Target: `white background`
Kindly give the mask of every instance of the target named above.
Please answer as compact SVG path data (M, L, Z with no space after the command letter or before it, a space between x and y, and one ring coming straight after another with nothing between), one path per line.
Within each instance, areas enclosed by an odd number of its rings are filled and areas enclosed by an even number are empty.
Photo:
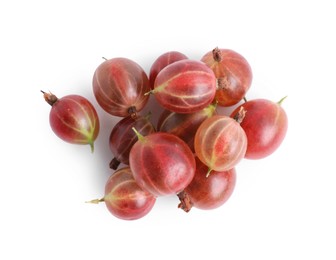
M0 3L0 86L1 139L0 206L0 259L232 259L336 259L336 227L335 114L334 102L336 45L335 32L336 18L334 1L192 1L84 1L1 1ZM247 98L266 98L276 101L288 94L283 104L289 119L288 133L280 148L268 158L256 161L243 160L237 167L238 176L236 188L230 200L219 209L208 211L193 209L187 214L177 208L178 201L175 196L159 198L152 211L142 219L135 221L118 220L108 212L104 204L92 205L83 202L102 196L106 179L112 173L107 165L112 156L107 144L107 139L114 123L118 120L104 112L97 104L92 92L91 80L95 68L102 62L102 58L126 57L134 60L148 72L153 61L164 52L174 50L182 52L192 59L198 59L216 46L235 50L245 56L253 69L254 79ZM96 107L100 117L102 129L95 145L95 151L92 155L88 146L72 145L59 140L51 130L49 124L49 105L43 101L40 90L51 91L60 97L69 94L79 94L88 98Z

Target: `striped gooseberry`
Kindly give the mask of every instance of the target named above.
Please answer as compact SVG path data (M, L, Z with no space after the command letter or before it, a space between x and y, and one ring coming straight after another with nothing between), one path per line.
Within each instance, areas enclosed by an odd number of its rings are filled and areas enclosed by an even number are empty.
M164 68L170 64L171 64L177 61L185 59L188 59L188 57L182 53L177 51L171 51L164 53L157 58L153 63L150 69L149 78L151 90L152 89L154 88L154 84L157 74Z
M224 49L216 48L211 51L207 53L203 56L201 60L211 68L215 74L217 81L217 89L215 98L218 103L218 105L228 107L236 104L245 97L246 92L248 91L251 85L252 81L252 71L250 66L246 59L240 54L234 51L229 49Z
M192 113L184 114L173 112L168 110L164 110L161 114L158 120L157 129L159 131L171 133L179 137L188 144L192 151L194 151L194 137L196 132L198 128L204 120L210 117L215 114L216 110L216 105L212 104L203 109Z
M196 157L196 170L195 175L192 181L178 196L181 202L178 207L182 209L188 213L192 207L205 210L215 209L223 205L231 196L234 190L236 182L236 172L235 168L225 171L212 171L210 176L207 177L208 167L204 164Z
M138 139L136 134L132 128L136 128L140 134L145 136L156 131L149 119L150 114L146 116L139 116L135 118L131 116L126 117L120 120L113 128L109 137L109 145L110 149L114 156L114 157L110 163L110 168L116 170L121 162L124 164L129 165L129 154L131 149L134 144Z
M143 217L149 213L153 207L156 201L156 199L153 195L139 187L139 186L135 181L132 173L129 167L125 167L118 170L111 175L108 179L105 186L105 194L103 198L99 199L95 199L87 202L92 203L97 203L104 202L107 208L112 215L121 219L128 220L135 220Z
M243 129L239 123L244 116L243 111L240 111L238 118L234 119L228 116L222 115L215 115L207 119L201 124L196 133L194 147L195 145L195 152L197 156L202 162L208 166L208 176L212 170L219 171L226 171L236 166L241 159L245 156L247 145L247 138Z
M89 100L82 96L78 95L68 95L58 99L54 94L41 91L46 102L51 105L51 108L49 116L49 122L53 131L58 137L67 142L75 144L89 144L93 153L94 148L94 142L99 134L100 125L98 115L94 107Z
M142 68L138 64L131 60L126 58L115 58L106 60L98 66L94 73L92 85L93 85L93 91L98 104L108 113L115 116L126 117L130 115L135 116L136 113L142 110L148 101L148 95L143 95L150 90L148 77Z
M194 60L184 59L186 60L177 61L167 66L159 72L154 83L154 89L148 92L154 94L159 104L166 109L179 113L191 113L202 109L209 105L213 100L216 92L216 79L212 70L202 62Z
M247 111L244 119L241 123L241 126L244 130L246 134L248 142L245 158L252 159L259 159L264 158L275 152L284 140L288 126L288 119L285 111L281 105L284 98L278 102L274 102L266 99L259 99L249 100L234 110L231 115L233 117L242 106Z
M139 186L153 194L155 196L160 196L176 194L181 191L190 183L194 176L195 172L195 160L194 155L186 143L178 137L172 134L163 132L157 132L144 136L140 134L135 130L139 139L133 146L130 152L129 163L135 179Z

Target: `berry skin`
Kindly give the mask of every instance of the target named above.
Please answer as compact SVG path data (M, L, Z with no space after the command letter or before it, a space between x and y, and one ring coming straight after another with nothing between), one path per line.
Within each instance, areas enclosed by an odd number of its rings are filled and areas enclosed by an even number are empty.
M266 157L275 152L284 140L288 126L288 119L285 111L281 105L284 98L277 102L264 99L256 99L247 101L232 112L231 117L243 106L246 111L245 117L241 124L241 126L245 131L248 141L247 152L246 150L245 158L250 159L261 159Z
M137 133L139 139L132 147L129 160L131 169L138 184L145 190L147 190L155 196L160 196L176 194L181 191L190 183L194 176L195 172L195 159L193 154L188 145L182 140L173 134L161 132L158 132L143 136Z
M53 131L58 137L67 142L75 144L89 144L93 153L94 147L94 142L99 134L100 125L98 115L93 105L85 98L79 95L68 95L58 99L53 93L47 93L42 91L45 101L52 106L51 107L49 118L50 125Z

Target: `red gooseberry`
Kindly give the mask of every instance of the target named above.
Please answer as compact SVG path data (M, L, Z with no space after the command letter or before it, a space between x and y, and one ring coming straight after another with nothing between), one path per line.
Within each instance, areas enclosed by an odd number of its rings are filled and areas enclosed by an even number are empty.
M149 78L151 90L152 89L154 88L154 84L157 74L164 68L170 64L180 60L187 59L189 58L181 52L174 51L170 51L161 55L155 60L150 69Z
M213 100L216 92L216 79L212 70L202 62L198 61L185 59L186 60L181 60L168 65L159 72L154 83L154 89L148 93L154 94L159 104L166 109L179 113L191 113L202 109L209 105Z
M203 109L192 113L184 114L173 112L168 110L164 110L161 114L158 121L157 130L159 131L171 133L179 137L188 144L192 151L194 151L194 137L197 130L201 123L206 119L210 117L215 114L216 110L216 105L212 104Z
M247 144L247 138L243 129L235 119L224 115L215 115L203 121L203 122L198 129L195 136L195 152L197 156L202 162L208 166L208 175L212 170L219 171L226 171L236 166L236 165L245 155Z
M99 105L108 113L115 116L126 117L142 110L148 101L148 95L143 95L150 90L148 77L142 68L138 64L131 60L126 58L115 58L106 60L98 66L94 73L92 85L94 94Z
M228 49L222 49L216 48L211 51L207 53L203 56L201 60L211 68L214 72L217 79L217 89L215 98L219 105L225 107L234 105L244 98L246 93L249 89L251 85L252 81L252 71L250 66L246 59L240 54L232 50Z
M111 175L108 180L105 186L105 193L104 198L92 200L87 203L95 203L104 202L107 208L111 214L121 219L128 220L133 220L141 218L148 214L154 206L156 199L153 195L139 187L139 186L135 181L133 177L132 173L129 167L125 167L118 170Z
M243 106L246 111L245 119L241 122L241 126L244 130L246 134L248 142L245 158L252 159L259 159L267 157L278 149L285 137L288 126L288 121L286 113L281 104L284 98L278 102L274 102L266 99L259 99L249 100L234 110L231 115L233 117L236 112Z
M139 116L135 118L131 116L124 118L117 123L113 128L110 135L109 140L109 145L110 149L114 155L114 157L110 163L110 168L116 170L121 162L124 164L129 165L129 154L131 149L134 144L138 139L136 134L132 128L136 128L139 132L141 134L145 136L156 131L149 119L149 115L147 116Z
M193 153L185 142L178 137L170 133L158 132L143 136L134 129L137 133L139 139L133 146L130 152L129 163L135 179L139 186L156 196L161 196L175 194L181 191L190 183L194 176L195 172L195 159Z
M99 119L95 109L89 100L79 95L68 95L58 99L54 94L41 91L46 102L51 105L51 108L49 118L50 125L53 131L58 137L67 142L75 144L89 144L93 153L94 148L94 142L98 135L100 127Z
M227 171L212 171L210 176L207 177L208 167L204 164L196 157L196 170L195 175L192 181L178 196L181 202L178 207L187 212L193 207L205 210L208 210L217 208L224 204L231 196L235 187L236 181L236 172L235 167Z

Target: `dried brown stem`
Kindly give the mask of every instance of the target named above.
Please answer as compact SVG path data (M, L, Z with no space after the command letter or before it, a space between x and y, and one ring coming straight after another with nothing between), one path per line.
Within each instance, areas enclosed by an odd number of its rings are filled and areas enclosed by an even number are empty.
M120 163L120 162L115 156L111 161L109 165L110 168L114 170L115 170L119 167Z
M245 117L247 111L245 110L243 106L242 106L238 112L234 115L233 119L237 121L240 124L243 120Z
M180 202L178 206L178 208L180 208L186 212L189 212L193 206L193 204L189 196L188 195L185 191L181 191L181 192L177 194L178 198L179 198Z
M222 59L222 55L220 50L217 46L216 48L214 48L212 52L214 60L217 62L220 62Z
M43 96L45 100L49 105L53 106L54 104L58 99L55 95L49 92L50 93L47 93L41 90L41 91L43 94Z
M130 107L128 109L128 114L134 119L138 118L137 117L137 114L136 107L134 106Z

